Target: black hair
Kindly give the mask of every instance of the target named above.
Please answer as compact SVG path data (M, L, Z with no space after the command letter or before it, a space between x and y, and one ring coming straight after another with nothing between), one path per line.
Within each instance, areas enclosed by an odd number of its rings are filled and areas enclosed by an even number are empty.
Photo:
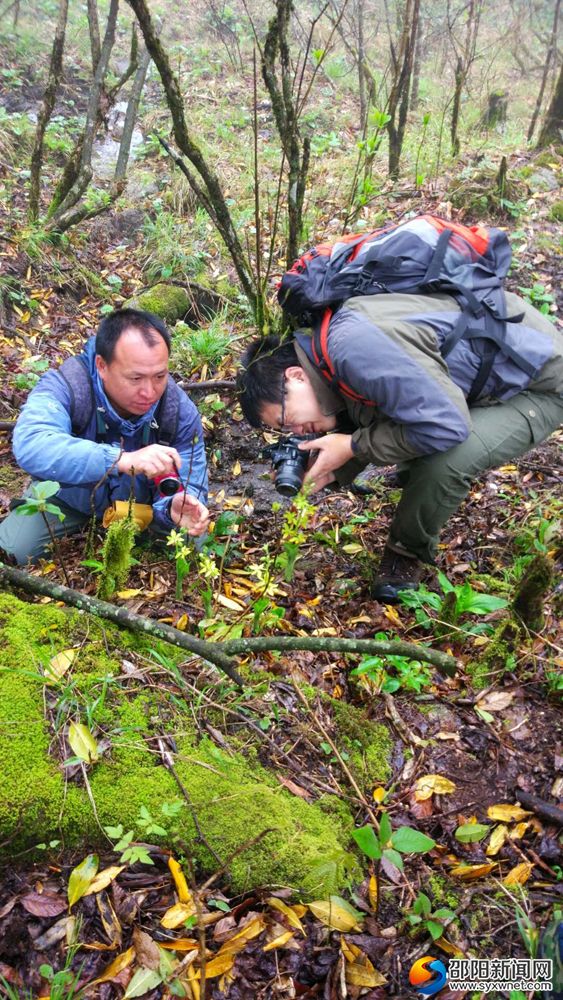
M254 340L241 358L241 370L237 377L237 385L240 395L241 408L246 419L252 426L259 427L262 422L261 411L265 403L281 403L283 396L283 378L286 368L300 365L293 340L282 340L279 336L271 335Z
M129 329L133 329L139 332L147 345L153 348L158 342L158 335L164 340L169 354L171 347L171 340L169 332L165 324L161 318L151 313L131 308L124 308L115 311L104 318L98 327L95 344L95 353L104 359L107 364L111 363L114 356L116 345L122 334Z

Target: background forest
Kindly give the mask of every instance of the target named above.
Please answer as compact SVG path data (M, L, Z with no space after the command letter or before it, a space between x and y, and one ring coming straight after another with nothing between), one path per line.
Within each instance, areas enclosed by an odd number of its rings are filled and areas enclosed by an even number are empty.
M560 1L330 0L326 3L242 0L0 0L0 516L29 482L11 457L11 429L28 392L47 368L78 352L106 313L128 302L161 314L173 333L172 371L201 408L210 470L212 529L199 554L179 532L159 549L129 532L110 547L102 530L60 542L50 558L25 575L0 564L0 768L0 854L0 993L11 998L52 997L325 998L415 997L409 970L421 958L554 958L562 908L560 699L561 695L561 436L477 482L445 533L437 572L396 608L374 602L368 589L398 491L393 469L369 469L360 489L284 500L275 493L261 451L274 437L247 428L233 392L237 361L249 337L284 328L275 290L284 271L308 246L428 211L468 224L480 222L508 229L514 253L508 284L560 324L563 119ZM516 989L485 994L521 1000L534 994ZM442 987L440 998L484 996Z

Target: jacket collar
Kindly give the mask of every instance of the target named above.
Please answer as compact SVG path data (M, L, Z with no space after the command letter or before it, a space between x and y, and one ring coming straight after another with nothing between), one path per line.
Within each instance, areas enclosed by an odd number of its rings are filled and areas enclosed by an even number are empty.
M323 415L330 416L346 411L346 404L342 397L333 390L318 370L314 362L312 352L312 337L303 331L297 331L294 342L299 363L307 374Z

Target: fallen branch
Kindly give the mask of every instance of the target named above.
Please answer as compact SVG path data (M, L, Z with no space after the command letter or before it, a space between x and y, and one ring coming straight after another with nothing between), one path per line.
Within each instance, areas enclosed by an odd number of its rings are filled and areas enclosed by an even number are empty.
M236 655L271 650L281 651L292 650L309 650L317 652L341 652L349 654L403 656L415 660L429 663L434 666L442 673L448 676L454 676L457 668L457 661L453 656L412 643L396 640L354 639L330 637L312 637L263 636L265 637L243 638L229 640L221 644L224 651L229 655Z
M455 658L447 654L408 642L388 640L328 638L324 637L303 637L271 636L235 639L224 642L211 642L192 636L170 626L134 613L124 608L8 566L0 562L0 582L8 582L25 591L48 596L137 632L154 636L193 653L215 665L230 677L239 687L243 687L243 682L230 657L263 651L310 650L316 652L338 652L353 654L401 655L412 659L429 663L448 676L454 676L457 665Z
M27 592L49 596L54 599L125 627L133 631L156 637L186 650L215 665L231 678L239 687L243 688L243 682L232 661L219 644L211 643L185 633L170 626L134 613L129 610L72 589L8 566L0 562L0 582L8 583Z
M563 826L563 809L555 803L551 803L538 797L538 796L524 792L517 789L515 793L516 798L524 808L529 810L548 822Z

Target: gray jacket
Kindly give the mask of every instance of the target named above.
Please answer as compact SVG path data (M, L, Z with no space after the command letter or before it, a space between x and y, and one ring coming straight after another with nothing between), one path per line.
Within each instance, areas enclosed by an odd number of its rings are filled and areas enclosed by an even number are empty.
M353 426L352 443L359 462L347 464L339 481L349 481L355 464L355 475L365 464L390 465L435 452L445 451L466 439L472 426L467 399L480 364L474 340L459 340L445 361L439 349L459 318L459 305L450 295L391 294L350 298L331 318L327 345L336 376L371 404L355 401L333 389L319 371L313 358L311 336L301 332L296 335L296 347L300 363L308 374L324 414L347 415ZM504 351L498 351L484 388L474 406L495 405L523 391L563 393L563 334L543 315L514 293L506 293L507 315L525 314L520 323L506 323L507 343L533 367L533 375L526 374Z

